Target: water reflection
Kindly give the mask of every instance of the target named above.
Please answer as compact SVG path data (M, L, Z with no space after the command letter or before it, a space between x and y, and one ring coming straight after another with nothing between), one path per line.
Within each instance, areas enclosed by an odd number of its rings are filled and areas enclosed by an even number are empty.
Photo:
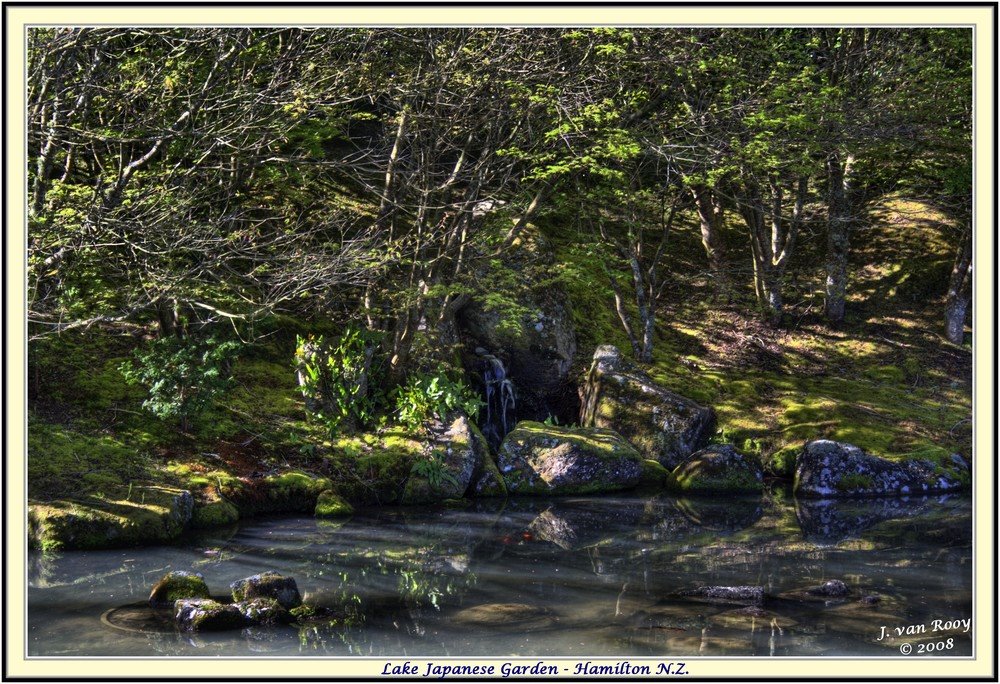
M906 501L793 502L773 497L725 500L622 496L610 498L529 499L480 503L466 509L401 508L366 511L334 526L309 518L266 518L250 521L234 532L203 535L180 547L31 556L29 567L29 650L32 654L123 655L532 655L893 655L869 633L873 624L914 624L930 615L971 616L971 513L968 500L943 497ZM316 612L306 625L199 635L112 630L98 619L111 608L145 600L151 585L168 569L202 571L213 593L224 594L230 582L269 569L293 577ZM764 605L745 606L695 600L685 595L701 586L761 586ZM819 600L807 590L831 579L842 580L851 590L842 600ZM971 652L971 640L960 635L953 655Z

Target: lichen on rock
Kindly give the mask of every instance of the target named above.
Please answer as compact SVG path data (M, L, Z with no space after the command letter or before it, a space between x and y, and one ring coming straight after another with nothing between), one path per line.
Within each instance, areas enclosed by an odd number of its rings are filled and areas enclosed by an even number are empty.
M269 598L277 600L280 605L287 609L294 608L302 603L302 599L294 579L285 577L273 571L269 571L236 581L230 585L234 602L241 602L257 598Z
M707 447L693 454L672 472L680 490L688 493L705 492L761 492L763 488L763 473L761 467L757 461L740 453L732 445L718 444Z
M641 480L643 472L642 456L615 431L598 428L566 428L525 421L520 423L506 437L499 451L497 465L511 494L544 494L559 495L606 492L634 488Z
M894 462L871 455L854 445L828 440L816 440L806 444L797 460L794 490L796 496L830 498L853 497L903 496L959 490L968 483L968 469L960 459L950 461L946 467L923 459Z
M707 442L715 428L715 414L713 410L659 386L642 370L624 358L616 347L602 344L595 351L591 367L580 389L581 406L580 425L612 429L619 433L647 458L656 460L670 470Z

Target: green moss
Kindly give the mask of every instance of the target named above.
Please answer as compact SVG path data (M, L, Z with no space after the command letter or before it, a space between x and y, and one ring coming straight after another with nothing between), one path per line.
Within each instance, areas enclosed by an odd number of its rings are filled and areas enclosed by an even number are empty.
M873 486L873 482L870 476L858 473L847 473L839 478L836 483L836 488L841 491L851 491L868 490Z
M239 520L239 510L234 504L225 500L219 500L195 506L191 524L192 528L207 528L231 525Z
M114 437L85 435L63 426L29 418L28 437L28 471L29 497L53 497L85 494L110 489L134 480L156 480L157 476L146 453L138 451Z
M342 517L352 515L354 511L352 506L335 492L331 490L325 490L319 496L314 511L315 517Z
M163 576L152 589L149 600L153 605L168 605L172 606L175 601L183 599L210 599L209 589L203 577L199 574L181 571L173 571Z
M136 485L117 489L100 495L94 494L74 500L29 503L29 542L32 547L44 550L63 549L95 549L137 546L170 542L176 539L184 530L191 519L193 504L191 495L183 490L151 485Z
M763 459L763 466L765 473L776 477L791 478L794 476L798 455L802 450L802 445L796 445L782 448L775 451L769 456Z

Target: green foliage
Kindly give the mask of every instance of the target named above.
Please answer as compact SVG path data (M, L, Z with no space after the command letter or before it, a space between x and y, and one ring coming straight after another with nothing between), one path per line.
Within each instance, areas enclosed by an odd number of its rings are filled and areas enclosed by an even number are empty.
M417 460L413 465L411 469L411 474L425 478L430 486L434 489L441 489L445 482L458 488L459 482L451 473L447 471L443 460L439 452L434 452L427 458Z
M461 380L453 380L444 366L440 366L432 373L418 373L411 376L406 384L395 391L395 410L400 423L412 430L420 429L424 424L433 419L443 419L448 413L458 410L470 416L475 416L483 403L476 393Z
M189 420L204 411L232 385L229 368L241 348L241 343L234 341L221 341L213 336L203 340L181 339L172 337L154 340L144 348L135 351L132 359L119 366L123 376L128 384L140 384L147 387L150 396L143 402L143 407L161 419L179 418L183 427L187 426Z
M376 340L373 335L349 326L339 337L332 341L321 335L296 336L295 361L303 394L307 397L307 409L311 417L324 427L332 439L344 429L373 423L380 398L371 389L379 386L380 367L371 364Z

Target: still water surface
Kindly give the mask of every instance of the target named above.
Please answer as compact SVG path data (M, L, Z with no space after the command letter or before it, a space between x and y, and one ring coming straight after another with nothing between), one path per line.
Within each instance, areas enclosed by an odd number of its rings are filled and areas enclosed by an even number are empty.
M901 639L878 639L884 626L928 625L928 633L907 640L915 644L954 641L935 655L970 655L971 632L931 633L932 620L969 620L972 612L971 506L961 497L845 502L805 502L769 495L761 499L714 500L636 497L509 500L465 509L397 508L362 511L346 521L328 522L302 517L263 518L193 537L180 546L31 556L29 571L28 654L48 656L546 656L897 656ZM201 571L213 594L226 595L230 582L269 569L295 578L307 601L334 607L334 616L302 626L191 635L168 631L136 631L112 609L146 600L151 586L168 570ZM684 596L684 592L708 585L761 585L767 595L765 606L756 609ZM805 591L832 578L844 581L851 590L847 599L823 599Z

